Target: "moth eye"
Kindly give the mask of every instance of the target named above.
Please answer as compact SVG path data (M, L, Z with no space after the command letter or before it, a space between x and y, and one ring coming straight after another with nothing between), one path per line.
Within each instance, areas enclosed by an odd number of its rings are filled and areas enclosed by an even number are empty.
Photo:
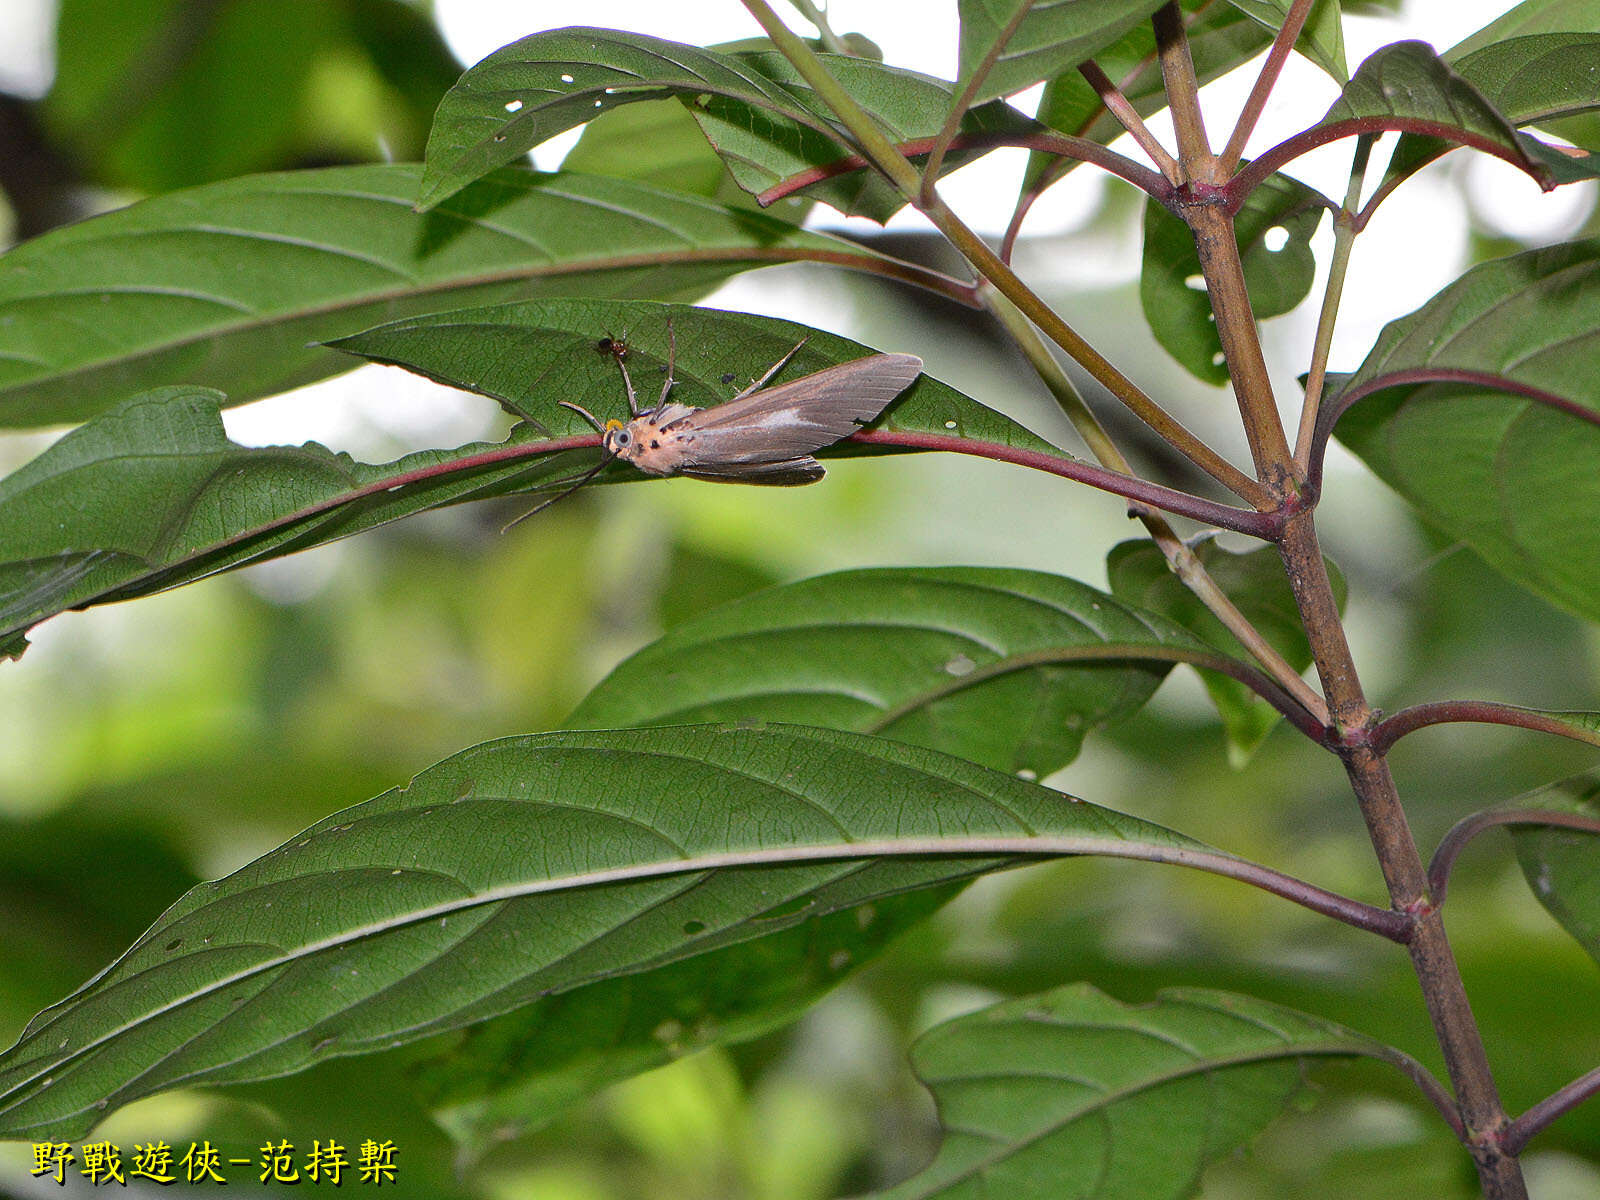
M618 431L615 437L617 444L621 445L625 445L629 444L630 438L629 434L625 431Z

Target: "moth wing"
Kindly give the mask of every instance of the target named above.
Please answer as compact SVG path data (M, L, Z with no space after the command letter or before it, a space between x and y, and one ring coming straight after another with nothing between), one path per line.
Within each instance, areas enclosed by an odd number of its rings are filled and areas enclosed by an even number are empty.
M684 470L682 474L695 478L717 482L742 483L771 486L797 486L813 483L821 479L825 473L822 463L807 455L781 461L731 465L729 469L720 471L703 467Z
M877 354L834 366L793 381L693 413L673 427L694 434L685 464L686 472L726 463L778 463L806 456L855 432L860 426L876 418L921 373L922 359L910 354Z

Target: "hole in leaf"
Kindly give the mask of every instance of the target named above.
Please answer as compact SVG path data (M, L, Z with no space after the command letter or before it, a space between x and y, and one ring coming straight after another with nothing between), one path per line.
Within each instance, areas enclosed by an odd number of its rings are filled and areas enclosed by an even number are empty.
M1208 290L1206 283L1203 276L1199 274L1194 274L1187 276L1184 280L1184 286L1194 291L1204 292Z
M1281 225L1272 227L1263 236L1262 243L1269 252L1275 253L1281 251L1287 244L1289 240L1289 231Z
M519 111L523 108L523 101L519 99L515 99L506 103L503 108L509 113L515 113Z
M183 943L182 937L173 939L173 940L166 944L165 949L170 952L178 949Z
M1016 773L1017 777L1025 781L1036 781L1038 777L1037 772L1028 768L1021 768Z
M1226 361L1226 357L1223 352L1219 351L1212 355L1211 360L1213 366L1220 366L1224 365Z
M574 77L569 74L563 74L559 77L562 83L570 84L574 82Z
M949 674L956 677L962 677L971 673L976 667L976 663L964 654L959 654L944 664L944 670Z

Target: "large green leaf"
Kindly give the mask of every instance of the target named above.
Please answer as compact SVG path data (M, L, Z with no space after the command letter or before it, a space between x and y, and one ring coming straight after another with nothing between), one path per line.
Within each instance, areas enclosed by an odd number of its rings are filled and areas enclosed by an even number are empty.
M1447 60L1458 61L1496 42L1543 33L1592 31L1600 26L1600 0L1525 0L1458 44L1444 55Z
M1192 550L1210 576L1265 638L1297 671L1311 665L1312 653L1280 556L1272 546L1234 553L1207 536L1191 544ZM1173 574L1159 548L1147 538L1120 543L1108 553L1107 572L1113 592L1129 602L1165 616L1224 653L1243 658L1249 653L1207 607ZM1238 680L1202 669L1201 678L1222 719L1232 760L1240 766L1281 719L1281 714ZM1341 612L1347 595L1344 577L1331 560L1324 559Z
M0 656L21 654L27 629L58 612L160 591L237 566L330 541L430 507L512 491L565 475L568 464L545 457L544 436L531 425L520 425L505 442L417 453L383 465L366 465L317 445L246 448L225 438L217 392L175 387L139 396L67 434L36 459L0 481Z
M1143 257L1140 281L1140 304L1158 342L1194 376L1213 385L1225 384L1229 377L1194 238L1187 224L1151 199L1145 205ZM1260 320L1290 312L1311 290L1317 264L1309 243L1330 203L1315 190L1283 174L1276 174L1249 193L1235 218L1235 230L1255 316Z
M1148 1005L1125 1006L1086 984L1076 984L1012 1000L948 1021L925 1034L912 1049L913 1067L935 1097L945 1138L933 1163L911 1179L878 1195L881 1200L1004 1196L1011 1200L1177 1200L1194 1195L1204 1166L1240 1149L1292 1105L1305 1086L1305 1068L1315 1059L1386 1055L1384 1046L1334 1023L1247 996L1200 989L1172 989Z
M593 430L556 401L578 397L607 412L623 411L622 387L612 355L595 349L605 334L629 331L629 360L647 392L665 369L668 318L682 342L677 397L706 405L726 398L809 334L783 379L863 356L868 346L776 319L649 303L566 300L503 305L377 328L346 343L498 399L513 411L538 418L518 425L504 442L419 452L386 464L368 465L316 445L246 448L227 441L217 409L223 398L204 389L168 388L129 401L63 437L42 455L0 482L0 654L20 654L26 629L59 611L161 591L227 569L319 545L419 511L467 500L554 487L595 462ZM1034 434L925 375L876 423L878 429L996 442L1060 455ZM647 477L620 463L597 475L595 483L637 482ZM847 442L822 454L876 453L879 449Z
M177 382L217 387L235 404L348 369L352 359L312 344L409 313L541 294L690 296L752 265L800 259L867 262L870 253L846 241L804 231L772 218L621 180L507 170L424 217L410 210L420 168L395 164L247 177L163 196L35 238L0 257L0 425L50 424L82 419L140 391Z
M871 732L960 755L996 768L1043 776L1071 762L1089 731L1137 711L1163 679L1171 663L1105 659L1104 650L1197 649L1201 646L1172 623L1075 581L1037 572L992 568L909 568L849 571L773 588L722 606L685 623L622 663L585 699L567 722L574 727L655 725L687 721L770 719Z
M829 122L808 110L797 98L732 55L648 36L610 29L578 27L534 33L497 50L466 71L441 101L429 139L418 205L429 208L497 168L512 162L544 141L618 106L677 95L723 94L760 108L783 112L826 132Z
M1547 172L1530 158L1510 120L1425 42L1404 40L1381 48L1365 59L1341 94L1319 123L1267 151L1241 173L1239 188L1244 191L1300 153L1339 138L1394 130L1423 135L1443 143L1465 145L1501 157L1546 183Z
M1532 33L1485 45L1462 56L1460 46L1444 55L1460 77L1474 86L1513 126L1537 126L1568 138L1591 151L1587 159L1575 159L1523 133L1520 139L1525 151L1548 168L1560 183L1595 175L1595 159L1600 139L1584 135L1593 131L1585 124L1600 107L1600 82L1593 64L1600 59L1600 34L1590 32ZM1448 141L1408 133L1398 142L1387 166L1383 188L1387 190L1453 147Z
M1465 542L1506 577L1584 616L1600 620L1600 391L1593 365L1600 340L1600 240L1525 252L1474 267L1415 312L1389 323L1361 368L1342 383L1332 404L1351 407L1337 427L1340 438L1435 524Z
M323 1058L369 1052L479 1021L590 982L660 968L839 910L1010 865L1020 853L1165 855L1197 845L1169 831L960 760L882 739L793 727L698 727L531 735L488 743L445 760L400 788L320 822L261 859L180 899L124 956L74 994L36 1017L0 1062L0 1130L9 1137L76 1137L113 1107L181 1084L235 1082L297 1071Z
M1514 824L1509 827L1519 863L1529 886L1539 901L1572 937L1594 958L1600 962L1600 833L1551 825ZM1600 779L1591 773L1554 784L1518 798L1512 807L1573 813L1591 819L1600 819ZM1597 724L1594 714L1587 714L1591 728Z
M1071 70L1115 43L1162 5L1154 0L957 0L960 17L959 72L963 87L986 59L993 60L973 100L981 101L1018 92L1034 84ZM1024 7L1028 12L1016 20Z
M740 1044L793 1022L828 991L879 954L891 940L948 901L959 883L881 898L862 908L827 913L795 926L649 971L588 984L468 1028L412 1070L424 1099L464 1152L477 1156L498 1143L544 1125L603 1086L710 1046Z
M501 49L466 72L441 103L430 139L420 205L429 207L492 169L510 162L552 136L628 104L680 96L742 187L756 194L785 179L837 163L851 155L850 143L830 112L782 55L773 50L727 53L620 31L578 28L533 34ZM937 133L954 98L950 83L862 58L823 54L825 67L897 143ZM811 194L845 211L885 220L905 203L896 191L874 173L858 169L842 179L815 184ZM964 132L1022 131L1033 122L1000 102L969 112ZM952 169L967 159L958 154L949 165Z
M700 407L727 401L803 341L803 345L773 382L780 383L874 352L862 343L789 321L743 313L645 301L536 300L425 315L393 322L338 341L337 347L380 362L403 366L445 383L496 398L512 413L537 419L555 432L588 429L556 402L576 399L602 417L626 415L624 386L611 352L599 344L608 337L626 342L628 367L643 401L655 399L666 371L670 339L676 341L673 399ZM871 428L892 431L932 433L1062 454L1039 436L924 373ZM832 449L835 455L873 453L867 446L845 442ZM633 478L638 473L618 466L612 477Z

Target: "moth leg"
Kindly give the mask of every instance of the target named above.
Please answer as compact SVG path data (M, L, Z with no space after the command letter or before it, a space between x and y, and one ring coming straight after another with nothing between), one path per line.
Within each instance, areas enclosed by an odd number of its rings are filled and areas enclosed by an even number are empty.
M624 381L628 408L631 418L639 415L636 393L623 356L618 354L614 356Z
M808 341L810 337L805 337L770 367L759 377L732 399L739 399L749 395L761 389L775 374L779 372Z
M669 340L669 349L666 378L655 411L659 412L666 406L670 392L675 383L675 369L676 347L675 332L672 320L668 318L667 329Z
M559 401L558 405L576 413L586 420L599 432L604 434L605 428L603 423L583 407L573 402L565 401Z

